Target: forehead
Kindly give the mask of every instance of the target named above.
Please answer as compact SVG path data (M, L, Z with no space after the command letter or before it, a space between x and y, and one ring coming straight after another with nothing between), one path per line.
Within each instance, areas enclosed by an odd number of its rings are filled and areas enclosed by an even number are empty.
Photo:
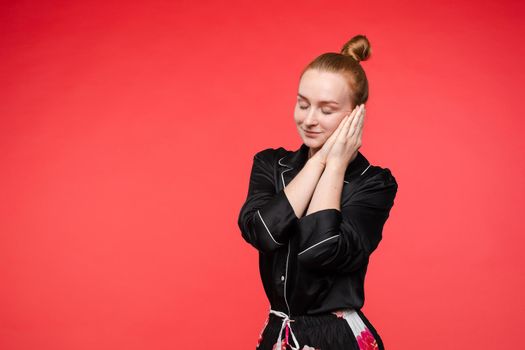
M330 99L342 102L349 98L349 88L347 82L341 74L330 72L323 72L311 69L304 73L300 80L298 92L303 96L304 96L311 101L330 100Z

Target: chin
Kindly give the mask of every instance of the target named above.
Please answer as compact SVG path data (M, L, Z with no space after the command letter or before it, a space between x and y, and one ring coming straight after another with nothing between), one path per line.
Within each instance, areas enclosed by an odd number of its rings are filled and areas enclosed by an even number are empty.
M323 143L324 145L324 140L312 139L307 137L303 137L303 143L310 148L315 149L322 147Z

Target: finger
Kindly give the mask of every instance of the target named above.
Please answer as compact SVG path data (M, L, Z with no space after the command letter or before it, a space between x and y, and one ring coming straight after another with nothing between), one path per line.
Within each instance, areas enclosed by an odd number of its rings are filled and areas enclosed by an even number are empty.
M346 115L343 119L339 124L336 130L330 137L329 141L332 146L336 141L338 139L339 135L344 135L348 132L344 130L351 122L358 110L358 106L357 106L349 113L351 114Z
M361 117L362 111L362 106L364 105L360 105L356 113L356 115L350 126L348 131L346 135L344 135L348 138L352 137L355 133L357 127Z
M340 133L344 128L344 127L348 121L351 117L351 114L347 114L340 122L334 133L336 136L340 134Z
M351 117L351 114L347 114L341 121L338 126L337 129L339 132L344 129L345 124L346 124Z
M363 105L361 112L359 116L359 120L357 125L356 126L356 131L355 129L354 133L358 133L361 132L362 128L363 128L364 120L366 112L365 106Z
M358 111L358 110L357 106L352 112L349 117L345 121L343 125L343 122L341 133L339 134L342 139L340 140L345 140L349 130L350 126L354 120Z
M333 142L344 142L345 140L345 135L347 134L348 126L351 122L353 117L352 114L350 114L341 125L341 130L338 135L337 140Z
M343 129L348 120L352 118L352 115L353 111L349 113L341 120L341 121L338 126L338 129L341 130Z
M343 127L349 118L349 115L346 115L339 124L335 131L332 134L325 143L328 143L329 148L330 147L334 144L341 133L341 131L343 128Z
M361 143L363 131L364 129L364 123L366 116L366 109L365 109L363 114L362 115L360 125L358 129L358 131L356 139L357 139L359 144Z
M363 130L366 117L366 107L364 107L363 110L363 112L360 125L360 132L362 132L362 130Z

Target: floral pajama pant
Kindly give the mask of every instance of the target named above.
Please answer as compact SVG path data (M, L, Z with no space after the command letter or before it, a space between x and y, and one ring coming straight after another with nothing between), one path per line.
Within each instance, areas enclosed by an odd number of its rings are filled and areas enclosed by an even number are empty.
M361 310L349 309L344 309L321 315L309 316L311 315L295 316L291 320L285 313L271 310L265 321L257 343L256 350L286 350L290 349L299 350L384 350L383 342L376 330Z

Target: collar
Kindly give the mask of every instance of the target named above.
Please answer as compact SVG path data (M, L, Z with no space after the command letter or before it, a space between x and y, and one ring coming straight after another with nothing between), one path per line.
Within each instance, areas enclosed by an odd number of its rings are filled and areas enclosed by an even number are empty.
M282 157L278 161L279 165L293 169L297 169L298 172L304 165L308 159L309 147L303 143L297 150L293 151L289 151ZM362 153L358 151L356 157L348 166L345 172L345 179L352 178L361 175L370 167L370 163Z

